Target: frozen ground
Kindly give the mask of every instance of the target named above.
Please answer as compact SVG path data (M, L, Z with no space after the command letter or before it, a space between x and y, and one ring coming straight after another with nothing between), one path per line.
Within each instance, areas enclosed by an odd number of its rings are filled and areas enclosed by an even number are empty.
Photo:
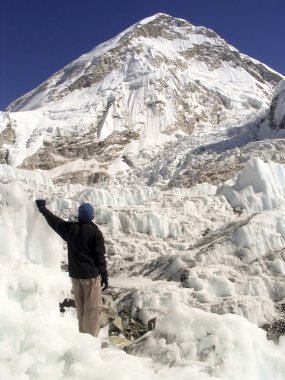
M285 230L284 193L285 174L282 166L252 158L236 181L218 187L205 183L186 189L163 190L158 187L139 187L85 188L81 186L57 187L43 175L14 169L3 165L1 169L1 256L1 303L0 322L1 356L0 377L4 379L75 379L81 378L92 379L174 379L246 379L251 380L284 379L285 363L285 338L281 336L277 345L267 340L265 331L259 327L282 317L277 306L285 298L284 261ZM100 340L77 332L77 322L72 312L61 317L57 303L70 293L70 282L67 275L60 271L60 262L66 255L61 242L47 226L32 201L39 196L45 196L54 211L66 216L74 216L80 200L90 200L96 208L96 220L106 236L112 288L128 294L117 306L131 308L132 316L145 323L155 316L158 322L156 329L132 344L126 353L114 348L100 350Z

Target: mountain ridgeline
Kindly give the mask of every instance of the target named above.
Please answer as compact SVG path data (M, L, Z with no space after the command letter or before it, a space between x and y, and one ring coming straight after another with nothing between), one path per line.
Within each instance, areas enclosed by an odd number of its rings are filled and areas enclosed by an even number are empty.
M206 136L220 135L248 120L262 116L264 121L270 106L274 90L282 76L254 59L242 54L211 30L203 27L196 27L186 21L163 14L157 14L137 23L115 37L85 54L56 73L34 90L14 101L1 116L1 133L0 158L2 163L26 169L38 169L48 170L64 167L55 180L60 181L92 183L105 179L110 175L128 170L134 166L132 156L145 149L155 147L159 148L181 136L200 136L201 141ZM82 158L89 170L69 170L69 163ZM279 129L271 115L266 126L274 130ZM271 114L277 106L271 105Z

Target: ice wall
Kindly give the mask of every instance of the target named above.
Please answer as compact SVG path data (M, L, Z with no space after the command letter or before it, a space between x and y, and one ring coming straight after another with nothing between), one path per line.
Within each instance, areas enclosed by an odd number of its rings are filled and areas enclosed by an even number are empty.
M284 380L285 343L283 337L277 347L266 340L265 332L243 318L232 315L218 315L224 312L242 314L257 325L274 314L272 299L284 296L285 288L281 277L285 270L283 256L270 261L252 263L255 259L263 258L268 252L283 249L285 238L284 212L282 208L283 168L257 161L243 172L235 187L227 187L232 193L223 193L234 206L233 199L238 199L240 207L247 204L246 214L249 219L247 224L242 224L230 234L226 228L229 240L223 241L222 229L226 219L235 216L224 196L215 196L216 189L200 186L195 189L175 189L171 192L159 192L149 189L104 189L72 191L67 193L61 187L57 195L55 187L50 194L44 184L29 189L29 193L24 192L15 182L0 186L0 296L1 300L0 317L0 378L17 380L68 379L131 379L192 379L255 380ZM172 250L172 254L177 260L163 270L171 275L184 266L190 267L194 259L196 264L188 274L188 288L181 287L179 282L153 282L149 279L148 290L143 285L133 296L133 307L144 311L139 316L146 321L154 315L164 316L154 332L150 333L135 344L132 352L149 358L134 357L112 348L107 351L100 350L100 340L77 332L77 322L72 314L59 316L58 302L62 295L70 291L70 282L67 275L60 272L60 260L63 252L62 243L48 226L35 207L32 194L42 190L51 199L60 199L52 204L56 209L69 211L81 200L92 199L104 218L108 219L113 209L121 224L121 232L130 244L119 260L121 266L124 258L133 253L131 246L144 249L142 261L147 261L148 250L160 256L163 251L162 239L166 227L175 222L180 232L175 231L175 239L190 235L190 230L180 228L184 219L192 228L192 240L197 239L202 230L207 227L220 228L212 241L205 235L204 251L199 252L198 248L179 253ZM157 236L150 236L144 229L149 223L144 217L151 214L152 229L157 232ZM243 261L233 255L237 249L243 253ZM34 184L20 180L21 187L28 188ZM195 303L199 308L204 306L207 312L193 308ZM257 211L257 206L262 207L257 215L249 216ZM174 216L178 212L181 219L175 221ZM134 229L126 230L135 222ZM106 230L110 228L109 223L103 226ZM115 245L122 241L121 234Z
M122 351L112 348L105 351L100 349L101 343L100 338L94 338L88 334L80 334L77 329L77 319L71 314L66 312L63 318L59 312L58 302L62 296L70 291L70 282L67 275L60 271L60 260L62 252L62 245L55 235L49 228L35 206L34 202L28 199L28 195L15 183L0 186L0 296L1 300L0 317L0 378L7 380L60 380L77 380L81 378L88 380L94 380L94 376L99 380L115 379L119 380L130 379L143 380L147 378L155 380L171 380L173 375L186 380L190 375L193 380L210 379L206 373L201 376L197 370L190 367L186 369L178 367L168 373L168 369L163 367L154 369L154 364L150 360L127 355Z
M259 136L261 139L272 138L284 138L285 132L285 80L281 80L277 86L274 92L270 108L267 116L261 123L259 127Z
M233 186L223 185L217 192L224 195L232 206L244 209L249 213L260 212L264 210L271 210L285 207L285 199L284 195L285 187L285 170L283 166L272 162L266 163L258 158L251 158L248 162L244 170L241 172L237 181Z
M124 207L138 204L142 204L158 198L160 193L158 189L145 186L128 188L120 186L115 186L110 189L100 188L102 189L91 188L84 190L80 195L79 200L87 200L91 203L96 207Z
M163 379L156 375L145 360L129 356L118 350L110 350L106 357L100 354L101 340L86 334L79 334L77 327L77 320L72 314L66 313L64 317L60 315L58 302L65 294L69 293L71 285L67 274L60 271L60 261L62 253L62 243L48 226L32 201L28 200L28 196L16 183L0 186L0 297L1 301L0 316L0 378L4 380L27 380L31 379L40 380L60 379L77 380L81 378L93 380L96 373L96 379L118 379L134 378L142 380L146 378Z
M202 372L208 372L211 366L211 377L230 380L266 380L270 379L283 380L285 368L285 340L283 339L279 347L266 340L266 333L244 319L234 315L229 315L220 316L189 307L176 301L172 301L169 305L169 310L155 331L138 341L130 348L130 352L151 357L158 361L175 367L179 365L186 367L197 368Z
M274 120L277 125L284 129L285 125L284 126L285 116L285 109L284 111L285 103L285 80L281 80L274 93L273 98L276 101L276 105L274 111Z
M52 191L54 187L53 186L53 182L46 176L38 171L33 171L18 169L8 165L0 164L0 178L2 183L11 183L19 181L23 184L25 184L27 189L33 190L40 189L44 189L47 191Z

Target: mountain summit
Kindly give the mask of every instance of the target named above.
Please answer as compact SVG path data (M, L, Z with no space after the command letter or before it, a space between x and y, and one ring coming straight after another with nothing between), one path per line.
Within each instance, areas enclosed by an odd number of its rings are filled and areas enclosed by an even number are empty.
M26 168L52 169L69 161L80 158L85 161L96 158L96 170L115 171L110 166L115 159L149 146L163 143L172 139L177 132L190 135L194 128L212 130L223 128L269 106L274 88L282 77L261 63L240 53L211 30L203 27L195 27L186 21L163 14L157 14L135 24L114 38L102 44L65 67L52 76L37 88L13 102L8 108L2 124L6 134L12 135L12 143L2 153L2 162Z
M115 71L119 76L117 81L121 84L125 82L132 83L137 79L145 78L149 85L155 80L164 81L169 78L185 86L191 82L200 79L201 83L209 81L209 77L215 77L211 81L218 82L217 74L216 70L223 70L224 76L228 73L235 74L232 78L224 78L240 87L245 81L246 74L255 78L266 93L266 82L274 86L281 79L279 75L258 62L240 54L237 50L230 46L213 31L202 27L195 27L185 20L179 19L163 14L158 14L154 16L143 20L124 31L114 38L102 44L65 67L34 90L12 103L7 110L12 111L28 110L35 109L55 101L61 100L76 90L81 90L92 87L102 89L102 82L114 89L116 83L112 83ZM258 107L258 101L255 105L253 101L248 105ZM256 91L258 95L262 98L260 91ZM248 99L237 99L241 102ZM183 71L183 78L179 71ZM129 87L133 90L133 86L124 86ZM185 79L186 74L190 77ZM207 88L211 89L209 83Z

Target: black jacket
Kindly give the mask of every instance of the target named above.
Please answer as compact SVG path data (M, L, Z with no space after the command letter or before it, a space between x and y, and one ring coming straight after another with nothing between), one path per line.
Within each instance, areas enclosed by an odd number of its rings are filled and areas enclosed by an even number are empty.
M97 225L89 221L67 222L56 216L45 207L39 209L52 229L67 242L68 252L68 264L69 276L78 279L87 279L94 278L101 274L102 275L107 274L106 266L104 238Z

